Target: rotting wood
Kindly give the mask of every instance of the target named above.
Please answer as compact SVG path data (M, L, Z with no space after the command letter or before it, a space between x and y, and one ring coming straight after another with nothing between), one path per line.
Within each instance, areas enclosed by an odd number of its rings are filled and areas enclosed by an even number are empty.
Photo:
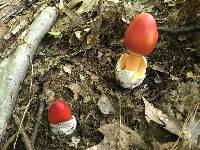
M14 16L21 12L25 9L30 6L36 2L38 1L36 0L27 1L25 0L12 0L8 1L4 7L0 10L0 20L4 22L4 23L8 23L13 17ZM12 3L12 5L9 4Z
M58 16L58 11L56 7L46 7L41 13L33 22L29 28L28 31L27 35L25 36L23 44L19 45L11 56L3 60L0 64L0 142L6 129L7 122L12 112L18 92L19 92L20 85L23 81L25 77L27 71L30 65L30 59L32 60L33 57L41 41L45 34L49 31L56 20Z

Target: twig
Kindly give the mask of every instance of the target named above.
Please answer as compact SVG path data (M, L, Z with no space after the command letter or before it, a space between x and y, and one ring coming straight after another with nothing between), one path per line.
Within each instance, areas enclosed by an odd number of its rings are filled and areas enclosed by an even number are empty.
M18 120L20 119L16 116L15 115L14 119L17 126L21 126L18 128L20 128L20 132L23 138L23 141L25 145L26 149L27 150L33 150L34 149L30 139L26 133L26 132L22 124L20 123L23 122ZM18 132L17 133L18 135Z
M25 146L26 146L26 150L33 150L34 149L30 139L26 133L22 124L21 131L21 132Z
M183 134L188 132L184 132L189 130L186 129L187 124L189 127L188 123L189 124L190 121L192 125L193 122L199 106L199 103L198 103L196 104L195 105L193 110L192 108L192 111L188 113L188 114L182 127L181 131ZM180 139L180 135L179 137L174 145L170 150L173 150L178 149L176 148ZM193 130L192 128L191 131Z
M41 121L44 108L44 102L42 101L40 101L39 110L38 108L37 118L33 133L32 134L31 139L33 146L35 142L35 141L37 137L38 132L40 125L40 123Z
M200 32L200 25L195 25L193 26L185 27L177 28L163 27L158 27L158 30L161 32L165 32L173 34L184 34L192 32Z
M177 146L180 140L180 136L179 136L175 143L170 149L171 150L176 150L177 148Z
M32 23L29 28L24 40L9 57L3 60L0 64L0 119L0 141L6 129L6 126L13 109L21 84L23 81L26 75L27 71L30 66L30 61L34 56L39 45L45 34L46 33L50 30L52 26L55 22L58 16L58 10L54 7L46 7L41 13Z
M98 17L96 21L95 26L93 33L95 36L98 36L102 25L103 14L104 10L103 0L99 0L98 3L97 9Z
M12 143L14 141L17 134L16 132L15 134L14 134L8 139L4 145L3 144L2 150L7 150L9 145L11 144L9 143Z

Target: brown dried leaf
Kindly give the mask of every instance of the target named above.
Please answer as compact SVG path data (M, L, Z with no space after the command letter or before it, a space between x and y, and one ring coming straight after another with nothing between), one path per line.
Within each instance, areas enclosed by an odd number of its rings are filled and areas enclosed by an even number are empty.
M69 87L70 91L71 89L74 94L74 100L77 100L80 92L81 92L81 88L78 84L74 83L70 83L72 84L68 85L68 89Z
M0 40L2 38L5 33L7 29L6 25L1 21L0 22Z
M128 150L130 145L138 145L143 143L141 138L139 134L133 130L126 126L122 124L120 126L119 122L116 121L110 124L107 124L103 126L101 126L98 130L104 134L104 138L102 142L99 144L89 148L86 150L114 150L119 149Z
M154 63L152 67L152 69L160 72L165 72L165 69L166 65L162 65L157 63Z
M175 81L179 81L179 78L175 76L170 74L170 78Z
M145 117L148 122L152 121L151 120L156 122L157 123L161 125L165 125L163 121L161 120L165 120L164 119L169 117L165 114L163 114L161 110L154 108L154 106L150 103L143 97L142 96L145 106L145 115L146 115Z
M83 13L86 13L90 11L94 8L95 5L97 5L97 0L83 0L82 3L81 7L75 12L79 15Z
M115 112L115 111L108 97L104 94L102 94L97 104L99 108L103 114L109 114Z
M164 126L165 129L179 136L184 139L191 141L193 143L197 143L198 139L198 137L200 134L200 123L199 125L200 118L196 116L191 117L185 124L185 125L179 120L173 117L169 117L165 114L163 114L161 110L154 108L155 107L151 104L143 97L143 100L145 104L145 116L147 121L150 122L150 120L151 120L159 124Z

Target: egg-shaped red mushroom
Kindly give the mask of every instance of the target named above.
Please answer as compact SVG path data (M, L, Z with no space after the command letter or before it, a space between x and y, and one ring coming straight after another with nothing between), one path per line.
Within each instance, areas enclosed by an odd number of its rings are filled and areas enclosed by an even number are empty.
M73 116L69 106L63 99L57 99L51 104L50 105L48 109L48 120L50 123L51 131L55 134L61 134L66 136L73 133L75 130L77 125L77 121L75 117Z
M58 99L54 101L53 104L52 103L48 109L48 119L51 124L56 124L64 122L69 120L72 119L72 114L70 108L67 103L64 103L66 102L62 99Z
M125 36L124 39L124 46L129 50L135 53L137 53L143 55L149 55L153 50L157 42L158 38L158 34L156 21L154 17L151 14L147 13L141 13L132 20L126 30Z

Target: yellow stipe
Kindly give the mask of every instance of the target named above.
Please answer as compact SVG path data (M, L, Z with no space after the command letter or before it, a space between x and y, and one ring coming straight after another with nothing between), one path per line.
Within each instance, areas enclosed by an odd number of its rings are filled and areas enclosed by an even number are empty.
M142 55L130 52L129 51L129 55L127 57L126 62L125 69L130 71L134 71L135 74L133 80L137 80L143 78L144 78L145 74L145 70L147 66L146 62L145 61L143 56Z

